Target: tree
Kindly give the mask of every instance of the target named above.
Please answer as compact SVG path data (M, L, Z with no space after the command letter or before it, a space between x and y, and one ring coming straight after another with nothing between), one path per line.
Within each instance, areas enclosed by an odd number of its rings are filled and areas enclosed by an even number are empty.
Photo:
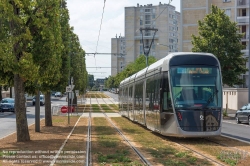
M1 65L3 69L3 73L9 75L6 77L13 77L14 86L15 90L15 98L19 98L15 101L15 105L17 133L17 142L30 140L28 128L26 112L25 105L26 100L24 95L25 89L24 83L27 79L29 80L33 80L33 76L37 73L38 67L34 64L32 54L28 50L29 43L31 43L32 37L27 25L32 18L27 16L27 13L33 13L30 7L32 6L28 0L20 1L8 1L0 0L0 8L1 12L0 16L1 24L1 35L0 44L2 48L0 52L1 52L1 58L2 62Z
M107 81L107 84L109 88L118 88L120 84L120 82L124 79L128 77L145 68L146 68L146 59L144 55L140 55L135 61L127 65L123 71L119 73L114 77L112 77L110 76ZM155 62L156 62L156 60L153 56L149 56L148 59L148 63L149 65Z
M242 34L238 33L237 23L230 21L230 18L224 13L225 12L212 4L211 13L207 15L202 21L198 21L199 36L192 35L192 43L194 47L192 49L193 52L206 52L213 53L219 60L221 65L223 84L228 84L226 85L232 86L236 84L242 84L243 82L240 76L246 72L247 68L245 67L247 59L243 57L243 53L240 52L244 48L241 42Z
M94 85L94 75L89 74L88 77L88 85L90 88L91 90Z
M1 71L0 77L4 79L5 85L9 85L14 83L15 95L15 105L17 133L17 142L30 141L25 105L26 101L24 96L25 90L32 91L36 88L38 84L42 87L46 87L45 84L48 84L52 74L57 79L58 77L57 70L59 69L52 66L57 62L60 50L60 35L58 35L58 13L56 12L59 8L60 0L44 1L16 0L12 0L8 1L0 0L0 8L1 12L0 17L1 30L0 35Z

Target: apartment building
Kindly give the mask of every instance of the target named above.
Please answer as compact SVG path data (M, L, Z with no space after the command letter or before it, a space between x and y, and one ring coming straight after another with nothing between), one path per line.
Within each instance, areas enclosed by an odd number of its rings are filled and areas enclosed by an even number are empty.
M111 38L111 47L112 53L118 52L122 52L121 47L125 46L125 57L116 57L112 56L111 61L111 67L117 66L117 71L113 67L111 70L111 75L114 75L118 72L122 71L126 65L130 63L135 61L138 56L146 53L150 56L154 56L156 59L160 59L166 56L170 52L178 52L181 48L180 38L181 38L180 24L180 20L181 16L179 12L175 11L176 10L175 6L164 4L163 5L160 1L159 5L154 5L150 4L144 5L137 4L137 7L125 7L125 36L120 38ZM124 46L120 44L124 42Z
M181 42L181 51L191 51L192 47L193 47L191 42L192 38L191 39L191 34L198 35L198 20L202 20L206 15L210 13L210 11L211 5L215 5L221 9L225 10L225 14L226 14L230 17L231 21L236 21L239 28L239 33L245 33L245 36L241 39L242 44L246 46L244 50L241 51L244 53L244 56L248 57L249 55L248 47L249 43L249 12L250 14L249 7L249 0L181 0L181 8L180 6L181 14L181 23L183 30L182 29ZM248 72L242 76L246 79L246 83L242 86L245 87L248 85ZM248 63L246 65L248 68Z
M120 36L118 37L117 38L117 34L115 38L111 38L111 70L111 76L115 76L116 74L120 72L124 69L125 61L125 48L126 46L125 37Z

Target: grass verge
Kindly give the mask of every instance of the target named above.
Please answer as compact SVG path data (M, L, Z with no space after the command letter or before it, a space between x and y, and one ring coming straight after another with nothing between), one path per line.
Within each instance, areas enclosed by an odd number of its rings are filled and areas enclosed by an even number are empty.
M116 166L120 165L135 166L139 166L143 164L140 161L134 154L130 147L126 145L113 127L109 126L109 122L104 118L95 118L93 119L94 123L93 130L93 135L96 137L93 137L92 146L94 165L109 165Z
M204 166L205 165L212 165L209 161L197 157L191 152L181 148L173 144L173 142L165 140L141 126L130 122L130 121L124 118L112 118L112 120L127 134L131 140L133 140L136 145L141 147L140 150L142 150L145 154L149 154L154 157L152 159L157 165L160 164L168 166L175 166L179 165L184 166L196 165L196 166L200 165Z

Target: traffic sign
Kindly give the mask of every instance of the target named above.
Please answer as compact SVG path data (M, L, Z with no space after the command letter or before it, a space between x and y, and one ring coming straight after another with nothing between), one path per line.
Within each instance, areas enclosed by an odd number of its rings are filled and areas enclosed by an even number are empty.
M66 92L72 92L72 90L71 86L66 86Z
M63 113L67 113L68 109L68 107L64 106L62 107L61 108L61 112Z
M68 85L70 86L66 86L66 92L72 92L73 88L74 90L75 85Z
M77 96L79 96L79 90L75 90L76 97Z

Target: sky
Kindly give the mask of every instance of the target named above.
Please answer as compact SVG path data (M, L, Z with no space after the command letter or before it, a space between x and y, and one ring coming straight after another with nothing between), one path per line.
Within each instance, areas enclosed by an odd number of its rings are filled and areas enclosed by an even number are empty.
M124 8L127 7L137 6L137 2L140 5L146 5L148 4L159 5L159 2L167 4L169 3L169 0L163 0L159 1L153 0L67 0L67 6L69 10L70 20L70 25L74 28L74 32L79 38L80 43L83 49L87 53L111 53L111 38L115 38L116 34L118 37L119 35L124 36ZM90 54L86 56L86 66L88 73L94 75L94 79L101 78L105 78L111 76L111 55L96 55ZM172 0L171 5L176 6L176 11L180 11L180 0Z

